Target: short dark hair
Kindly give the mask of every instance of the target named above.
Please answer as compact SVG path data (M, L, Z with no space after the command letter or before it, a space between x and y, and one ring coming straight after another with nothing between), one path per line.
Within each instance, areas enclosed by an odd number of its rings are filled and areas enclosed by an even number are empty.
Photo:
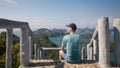
M77 27L76 24L72 23L70 24L65 26L71 27L73 31L76 31Z

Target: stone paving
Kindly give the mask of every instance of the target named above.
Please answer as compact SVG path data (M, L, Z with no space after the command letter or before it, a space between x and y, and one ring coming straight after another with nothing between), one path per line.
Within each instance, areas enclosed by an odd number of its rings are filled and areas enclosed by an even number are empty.
M99 62L91 61L87 61L89 60L83 61L80 63L74 64L68 63L63 60L64 61L61 61L57 60L59 61L55 60L57 61L51 60L31 60L31 62L29 66L27 67L20 66L19 68L99 68L98 63Z

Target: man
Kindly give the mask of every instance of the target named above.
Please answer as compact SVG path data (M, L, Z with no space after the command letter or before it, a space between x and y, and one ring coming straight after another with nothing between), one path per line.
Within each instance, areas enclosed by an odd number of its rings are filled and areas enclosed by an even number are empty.
M61 47L61 50L59 52L59 59L62 60L64 59L65 60L70 63L77 63L81 61L81 55L80 50L81 52L80 48L80 44L81 42L80 37L77 33L76 35L75 32L77 28L77 26L73 23L70 24L66 26L69 28L67 28L67 32L70 33L68 35L64 36ZM65 49L64 49L66 46L66 52L65 54Z

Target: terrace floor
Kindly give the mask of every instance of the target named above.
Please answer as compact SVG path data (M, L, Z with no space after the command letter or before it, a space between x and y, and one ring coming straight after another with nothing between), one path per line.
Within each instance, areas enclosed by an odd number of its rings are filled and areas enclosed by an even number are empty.
M33 60L29 61L31 62L29 66L27 67L20 66L19 68L99 68L98 62L85 60L80 63L74 64L68 63L63 60L64 61L54 60L44 60L40 59L42 60Z

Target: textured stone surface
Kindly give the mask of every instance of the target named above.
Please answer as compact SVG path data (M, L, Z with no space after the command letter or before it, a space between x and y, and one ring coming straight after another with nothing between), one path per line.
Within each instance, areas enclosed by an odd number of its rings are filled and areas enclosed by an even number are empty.
M63 60L64 61L60 61L48 60L31 60L31 64L27 67L20 66L19 68L95 68L99 67L97 62L91 61L82 61L81 63L73 64L68 63Z
M110 65L110 52L109 39L109 25L108 18L106 17L102 17L104 18L100 18L98 21L98 32L99 46L99 63L100 67L103 67L101 68L105 67L109 67Z
M12 50L12 32L13 32L12 28L8 28L10 29L7 29L7 34L6 47L6 68L11 68L12 66L11 67L12 57L11 58Z
M20 65L22 65L27 66L29 63L29 39L28 30L26 28L22 28L21 31L20 44Z
M115 47L115 58L117 66L120 66L120 19L114 19L114 25L113 23L114 27L114 35L115 33L114 37Z

